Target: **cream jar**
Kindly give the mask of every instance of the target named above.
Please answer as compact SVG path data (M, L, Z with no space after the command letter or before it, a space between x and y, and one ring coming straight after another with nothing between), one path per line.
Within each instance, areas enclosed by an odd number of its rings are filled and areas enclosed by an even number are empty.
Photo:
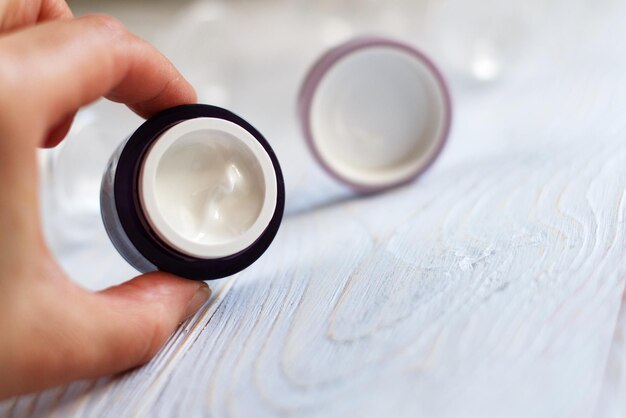
M284 181L278 160L269 144L259 132L243 119L222 108L200 104L180 106L166 110L147 120L119 147L111 158L103 177L101 192L101 212L106 231L117 250L139 272L164 271L194 280L212 280L232 275L248 267L266 251L276 235L282 219L285 201Z

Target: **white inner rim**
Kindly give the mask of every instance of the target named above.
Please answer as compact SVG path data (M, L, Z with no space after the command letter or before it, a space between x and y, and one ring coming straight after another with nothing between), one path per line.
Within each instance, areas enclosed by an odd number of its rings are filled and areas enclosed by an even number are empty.
M335 63L327 72L319 84L312 100L310 117L312 138L321 157L332 170L348 181L369 186L384 186L402 181L413 175L432 159L438 148L446 121L445 98L441 86L431 68L416 56L396 48L375 46L351 52Z
M140 197L147 220L159 237L176 250L193 257L208 259L221 258L235 254L247 248L256 241L267 227L274 213L277 199L277 179L270 157L254 136L237 124L219 118L197 118L181 122L163 133L151 147L146 156L140 175Z

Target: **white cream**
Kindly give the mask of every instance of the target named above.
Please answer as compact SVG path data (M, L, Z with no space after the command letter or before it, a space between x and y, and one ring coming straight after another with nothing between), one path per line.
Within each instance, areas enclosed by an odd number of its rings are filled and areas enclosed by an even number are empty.
M141 201L148 222L161 239L180 252L197 258L212 259L233 255L247 248L256 241L268 225L273 215L277 197L277 182L271 159L259 142L245 129L226 120L214 118L198 118L179 123L162 134L148 152L142 170L139 184Z
M381 186L400 181L418 170L433 157L439 147L445 123L445 105L441 87L432 70L423 61L408 53L397 49L379 46L359 50L351 53L337 61L321 80L313 97L310 116L312 136L321 157L331 169L346 179L355 183Z

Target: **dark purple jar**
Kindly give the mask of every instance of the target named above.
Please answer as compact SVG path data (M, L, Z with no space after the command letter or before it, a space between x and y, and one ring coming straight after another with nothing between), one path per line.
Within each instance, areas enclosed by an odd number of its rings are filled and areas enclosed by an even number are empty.
M244 120L227 110L213 106L196 104L180 106L163 111L145 122L119 147L111 158L103 178L101 192L101 212L106 231L119 253L140 272L163 271L194 280L212 280L232 275L250 266L266 251L276 235L282 219L285 201L284 181L278 160L269 144L257 130Z

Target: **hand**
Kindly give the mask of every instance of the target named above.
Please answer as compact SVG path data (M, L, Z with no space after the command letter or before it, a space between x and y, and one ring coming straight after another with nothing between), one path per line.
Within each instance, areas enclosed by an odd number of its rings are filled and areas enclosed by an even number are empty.
M139 115L147 117L165 108L196 101L194 91L167 59L148 44L130 33L117 20L104 16L73 17L67 5L62 0L5 0L0 2L0 355L0 398L45 388L77 379L116 373L144 363L154 355L181 321L192 314L208 299L210 291L205 284L182 279L163 273L154 273L138 277L124 284L96 293L87 292L69 280L52 257L42 237L38 208L36 148L40 146L54 146L66 136L77 109L103 96L126 104Z

